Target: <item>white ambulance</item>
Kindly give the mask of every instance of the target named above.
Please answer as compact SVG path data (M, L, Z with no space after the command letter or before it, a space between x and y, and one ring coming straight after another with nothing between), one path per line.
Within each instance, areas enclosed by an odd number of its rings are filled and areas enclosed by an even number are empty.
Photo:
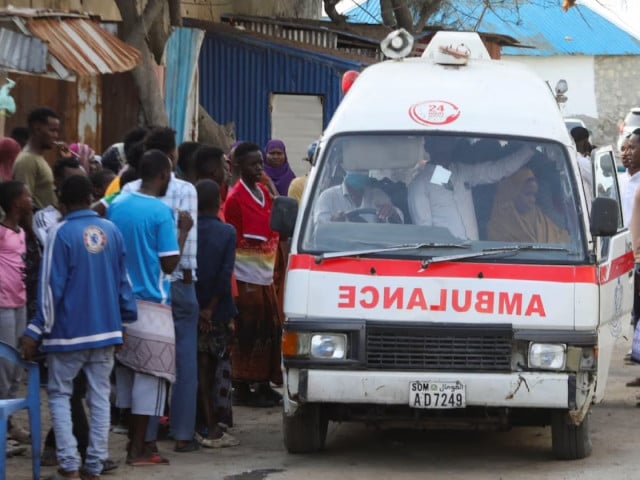
M553 455L562 459L586 458L591 452L589 420L591 406L603 399L613 345L630 318L633 284L630 234L623 226L614 158L610 147L594 151L592 175L580 176L575 149L549 85L523 66L491 59L480 38L474 33L437 33L422 57L390 60L366 68L353 83L319 142L307 187L297 214L295 200L276 198L271 226L291 238L284 304L286 318L282 339L284 382L284 441L289 453L312 452L324 448L328 422L359 421L373 424L428 428L477 427L502 429L523 425L551 425ZM408 40L399 33L387 40L387 48L402 50Z

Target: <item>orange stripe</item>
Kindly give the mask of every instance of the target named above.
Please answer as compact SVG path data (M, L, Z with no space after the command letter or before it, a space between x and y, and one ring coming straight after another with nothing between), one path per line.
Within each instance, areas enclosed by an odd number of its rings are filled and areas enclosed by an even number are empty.
M426 269L421 269L420 260L353 258L325 259L319 264L315 263L314 256L307 254L290 255L289 264L289 270L308 270L316 272L339 273L359 275L371 275L395 277L409 277L472 278L484 278L510 280L547 281L561 283L597 283L596 266L591 265L585 266L534 265L514 264L474 263L447 262L432 264ZM601 272L600 278L613 279L614 271L619 272L617 276L629 270L633 265L633 256L631 256L631 266L628 266L628 254L615 259L612 263L615 267L610 275L603 277Z

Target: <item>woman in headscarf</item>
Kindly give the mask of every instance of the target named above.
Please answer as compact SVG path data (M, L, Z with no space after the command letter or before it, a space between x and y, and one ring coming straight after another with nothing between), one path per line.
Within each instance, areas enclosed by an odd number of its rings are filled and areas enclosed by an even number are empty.
M15 139L8 137L0 139L0 181L4 181L11 180L13 175L12 170L17 156L21 149L20 145Z
M283 196L287 196L290 183L296 177L288 162L285 145L281 140L275 139L271 139L267 144L264 150L264 168L265 172L274 183L279 194Z
M488 240L495 240L513 242L555 243L569 242L568 232L555 224L536 204L536 199L538 187L535 175L529 168L523 168L512 175L502 180L498 185L490 219L487 228Z

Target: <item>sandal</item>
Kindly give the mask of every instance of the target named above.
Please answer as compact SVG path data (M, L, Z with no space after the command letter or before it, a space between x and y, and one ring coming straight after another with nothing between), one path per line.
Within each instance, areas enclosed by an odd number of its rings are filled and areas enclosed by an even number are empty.
M200 449L200 445L196 440L192 439L186 443L181 446L176 445L174 449L175 452L182 453L194 452Z
M170 465L170 460L156 453L154 453L148 456L144 456L133 458L128 457L126 460L126 464L133 466L139 466L162 465Z

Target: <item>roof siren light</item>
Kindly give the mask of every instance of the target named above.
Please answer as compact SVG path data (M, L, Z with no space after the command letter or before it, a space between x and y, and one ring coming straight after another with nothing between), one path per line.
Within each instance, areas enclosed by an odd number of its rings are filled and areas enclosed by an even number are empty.
M380 47L382 52L387 58L394 59L401 59L407 56L412 52L414 44L414 37L405 29L401 28L390 33L381 42Z
M344 96L349 90L358 77L360 73L354 70L348 70L342 75L341 86L342 92Z

